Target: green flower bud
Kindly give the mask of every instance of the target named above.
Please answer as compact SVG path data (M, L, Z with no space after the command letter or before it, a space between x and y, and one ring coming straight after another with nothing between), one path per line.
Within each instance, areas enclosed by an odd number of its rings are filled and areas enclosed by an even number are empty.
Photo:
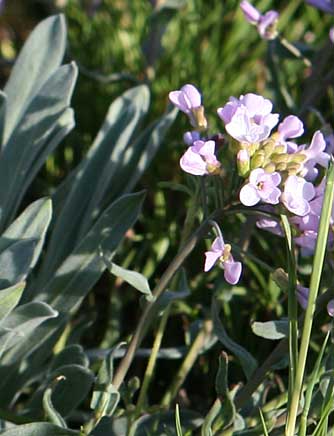
M266 165L265 164L264 170L268 173L272 173L276 171L276 167L274 163L270 163Z
M289 155L290 157L290 162L301 163L303 163L306 159L306 155L302 153L296 153Z
M280 163L276 165L276 170L279 171L285 171L287 167L287 164L285 163Z
M290 158L290 155L286 153L283 153L279 154L275 153L271 155L271 161L276 164L282 163L286 163L289 162Z
M279 154L282 153L286 152L285 151L285 148L287 148L283 145L276 145L275 150L274 149L275 153Z
M289 175L293 175L297 174L300 170L301 169L301 165L297 163L291 162L287 164L286 170L288 171Z
M251 169L255 169L260 167L264 164L265 160L265 155L263 151L261 150L260 150L256 152L251 159L251 165L250 163Z
M250 170L250 160L249 155L247 150L242 149L238 152L237 157L237 162L238 174L242 177L247 177L248 174Z

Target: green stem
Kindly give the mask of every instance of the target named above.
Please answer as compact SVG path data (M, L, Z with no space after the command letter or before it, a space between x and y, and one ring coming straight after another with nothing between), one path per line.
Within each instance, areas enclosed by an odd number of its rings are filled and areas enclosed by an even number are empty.
M211 226L209 221L217 219L223 215L224 211L220 210L210 216L210 220L205 221L183 246L171 263L165 271L152 293L154 297L154 300L146 304L134 334L131 340L128 348L118 367L113 380L113 384L116 389L118 389L122 383L135 356L136 351L140 345L145 334L151 323L154 318L158 299L164 292L170 281L197 244L199 240L205 237Z
M278 37L278 38L282 46L283 46L292 54L299 59L301 59L307 67L311 67L312 65L311 61L303 55L297 47L288 41L288 40L281 36Z
M308 384L306 393L305 398L305 402L302 414L300 421L299 436L306 436L307 426L307 420L311 404L313 391L316 383L319 381L319 377L320 367L329 336L330 336L330 332L328 332L322 346L320 353L318 357Z
M143 406L146 397L147 391L152 379L155 366L157 358L158 352L160 348L163 336L171 308L171 304L169 304L165 310L161 319L152 349L145 373L143 383L139 395L135 411L135 417L139 416Z
M286 436L294 436L301 390L302 388L308 350L316 305L316 301L318 293L324 260L327 244L328 233L333 201L334 184L334 167L332 161L327 174L327 182L324 197L319 227L319 232L317 240L313 265L310 283L310 287L307 307L303 327L300 350L294 388L292 395L286 430Z
M296 293L296 285L297 281L296 272L296 265L293 240L292 237L290 225L286 215L282 215L281 219L286 238L288 263L288 308L289 330L289 387L288 404L290 404L294 387L295 378L298 359L298 311Z
M279 343L259 368L257 368L245 386L238 391L235 398L235 405L237 409L242 408L249 400L254 392L258 388L265 378L267 373L270 371L271 367L277 363L286 353L288 349L288 341L285 337ZM320 295L317 301L317 310L316 314L321 312L325 308L327 304L334 296L334 289L330 289L321 295ZM299 319L299 325L301 325L304 319L304 312Z
M206 336L212 332L213 325L211 320L206 320L202 328L199 332L189 350L182 364L171 385L165 394L160 404L164 407L169 407L171 402L174 398L197 358L199 353L203 346Z

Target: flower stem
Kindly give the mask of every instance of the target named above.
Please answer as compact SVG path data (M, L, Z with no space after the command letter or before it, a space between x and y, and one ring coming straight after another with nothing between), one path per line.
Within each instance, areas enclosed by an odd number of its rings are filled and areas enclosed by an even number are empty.
M173 400L182 384L195 362L201 349L202 349L206 336L212 333L213 325L212 320L206 320L204 323L202 328L197 335L189 350L187 355L184 360L171 385L165 394L160 404L164 407L169 407L172 400Z
M131 340L128 348L117 369L112 383L117 390L122 383L135 356L135 354L143 339L147 330L155 316L158 298L163 294L170 281L197 244L207 233L211 227L210 220L214 220L217 219L223 215L224 211L219 210L212 214L209 220L205 220L202 224L183 246L179 252L165 271L152 293L154 298L152 302L147 303L144 309L134 334Z
M301 59L303 62L305 66L310 67L312 66L312 64L310 60L304 56L298 48L287 40L287 39L281 36L278 37L278 38L282 46L283 46L292 54L299 59Z
M303 327L299 356L294 386L290 406L286 429L286 436L294 436L295 432L298 409L305 369L308 350L316 305L316 301L318 293L327 243L328 233L333 201L334 183L334 169L333 162L331 162L327 174L327 181L319 227L319 232L317 240L313 265L310 283L310 288L308 302Z
M171 302L166 308L162 316L155 339L153 345L152 350L147 366L145 373L143 383L139 395L135 411L135 417L139 416L144 403L149 385L152 379L155 366L157 358L158 352L160 348L163 336L171 308Z

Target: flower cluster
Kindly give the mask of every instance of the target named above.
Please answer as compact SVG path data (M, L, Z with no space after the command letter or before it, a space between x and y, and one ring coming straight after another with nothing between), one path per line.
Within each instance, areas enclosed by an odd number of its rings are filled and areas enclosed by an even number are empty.
M326 180L321 180L321 168L326 168L330 159L325 138L319 130L315 132L309 145L304 143L300 145L295 141L304 134L303 123L296 115L289 115L279 122L279 114L273 112L273 105L271 101L259 95L248 93L237 98L231 97L228 102L217 110L218 116L223 122L236 158L235 164L240 178L239 200L243 206L250 207L257 205L265 212L279 212L285 209L294 228L295 240L303 255L312 254L315 247ZM223 177L222 164L217 155L216 138L222 135L209 135L201 94L193 85L187 84L180 89L169 94L170 101L188 116L190 123L196 130L185 132L184 141L188 147L180 160L180 166L187 173L198 176ZM213 243L210 251L206 252L205 272L209 270L217 261L224 268L226 280L232 284L238 282L241 272L241 263L234 261L230 251L230 245L224 243L221 235ZM282 236L282 230L278 221L274 218L259 218L256 226ZM332 232L329 238L330 245L334 240Z

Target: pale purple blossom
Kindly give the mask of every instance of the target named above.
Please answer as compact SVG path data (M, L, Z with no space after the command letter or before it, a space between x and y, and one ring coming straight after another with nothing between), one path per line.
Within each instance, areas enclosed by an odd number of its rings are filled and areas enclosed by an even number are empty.
M262 230L264 230L269 231L269 232L278 236L283 236L284 234L280 224L277 220L268 218L262 218L256 222L256 226Z
M242 204L246 206L253 206L261 201L271 204L278 204L281 193L280 189L276 187L281 183L281 178L280 174L276 172L272 173L267 173L263 168L258 168L251 171L249 178L249 182L245 185L241 189L239 197Z
M303 124L301 120L297 117L293 115L285 117L283 121L278 125L278 132L280 143L286 145L286 152L291 153L296 152L298 147L295 143L288 141L290 139L300 137L304 132Z
M300 285L297 285L297 299L299 303L304 310L306 310L308 302L309 290L309 288L304 287Z
M217 112L220 118L224 121L226 130L233 138L241 142L248 143L254 143L262 141L268 138L274 126L277 124L279 115L271 113L272 109L272 103L268 100L259 95L249 93L245 95L241 95L239 99L231 97L229 101L224 107L218 108Z
M297 285L297 299L299 303L304 310L306 310L308 304L309 292L309 288L301 286L302 285ZM327 312L329 316L334 317L334 301L333 299L328 302L327 307Z
M172 103L182 111L187 114L191 113L192 109L197 108L201 106L201 94L194 85L190 84L185 84L180 90L174 91L169 92L169 98Z
M332 27L329 32L329 37L330 41L334 44L334 27Z
M315 191L314 187L312 183L308 182L303 178L295 175L290 175L287 179L284 186L284 191L281 197L281 199L285 207L291 212L296 215L303 216L310 212L310 208L309 201L312 200L315 195Z
M202 105L202 98L200 93L194 85L190 84L186 84L179 90L169 92L169 100L179 109L187 115L189 119L191 124L196 128L207 128L207 121L204 115L204 109Z
M317 165L327 168L330 157L329 154L324 151L326 148L326 142L323 135L320 131L316 131L313 136L310 146L307 149L305 145L298 147L298 152L300 152L306 156L306 160L303 164L303 169L299 174L307 180L313 181L317 177L318 173Z
M200 134L198 131L188 131L184 133L183 138L185 144L189 146L190 146L196 141L201 139Z
M201 176L210 174L214 174L218 172L221 164L217 159L215 155L215 142L211 140L205 141L198 140L194 142L193 146L189 147L183 155L180 160L180 165L183 170L188 173Z
M277 34L276 26L279 16L278 12L271 10L265 13L266 14L261 14L254 6L247 1L243 0L240 4L242 10L247 21L251 24L256 25L259 33L262 38L267 39L272 39L276 38Z
M205 252L205 260L204 271L206 272L212 269L213 266L219 261L220 266L224 268L224 277L227 282L233 285L239 281L241 274L242 270L242 266L241 262L234 261L233 257L231 254L231 247L229 244L225 244L222 237L217 237L214 241L209 251Z
M309 256L313 254L315 249L317 239L318 235L317 231L311 230L306 230L302 232L300 236L294 238L294 242L300 247L301 247L301 255L304 256Z
M334 317L334 300L330 300L327 305L327 310L328 314L332 317Z

